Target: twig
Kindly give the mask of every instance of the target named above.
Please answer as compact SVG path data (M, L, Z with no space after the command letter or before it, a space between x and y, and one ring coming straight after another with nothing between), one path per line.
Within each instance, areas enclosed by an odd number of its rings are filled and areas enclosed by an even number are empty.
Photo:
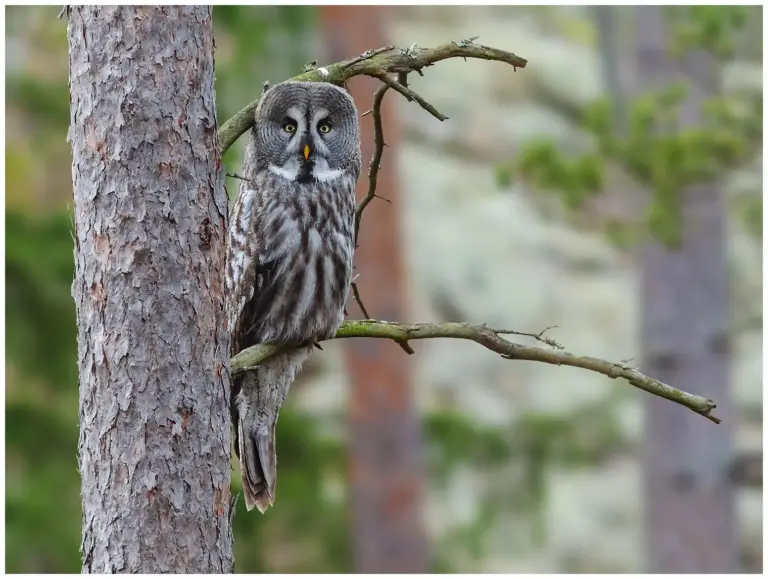
M544 337L544 334L551 329L557 328L559 326L550 326L545 328L540 332L536 334L511 330L495 330L496 333L500 335L516 335L530 337L549 346L558 350L564 350L565 348L560 344L551 338Z
M344 65L346 69L347 68L362 61L367 60L377 55L385 53L395 49L395 46L386 46L378 49L365 51L361 55L356 58L346 62Z
M355 215L355 245L357 249L360 224L363 212L369 203L376 197L389 201L376 195L377 179L384 147L387 145L384 141L381 108L384 96L390 86L383 83L375 92L371 112L373 116L374 130L374 151L369 166L369 186L367 194L361 202L357 205ZM370 318L365 308L356 283L352 283L353 294L365 317ZM398 342L401 348L408 354L414 353L407 343Z
M526 66L527 60L509 52L480 45L450 42L433 48L421 48L417 51L405 51L393 50L388 47L374 50L374 55L363 59L359 56L354 58L324 67L320 67L294 77L293 80L312 81L323 81L343 86L350 78L361 75L375 76L385 74L391 74L417 72L440 61L451 58L471 58L502 62L513 66L515 70ZM255 108L258 104L257 98L241 110L221 126L219 133L222 155L231 147L233 143L253 125Z
M602 374L611 378L624 378L633 386L657 396L679 404L719 424L720 420L710 413L716 406L712 400L682 391L645 375L622 364L596 358L575 356L563 350L518 344L507 340L500 335L513 332L459 323L429 324L403 324L370 320L344 321L336 335L335 339L364 337L390 339L400 344L422 339L447 338L471 340L500 355L505 359L533 361L581 368ZM231 373L236 374L258 365L287 346L278 346L265 344L251 347L234 356L230 362Z
M358 241L360 224L363 212L367 206L376 196L377 179L383 151L385 145L384 140L381 113L381 107L384 96L390 86L385 84L379 87L375 92L371 112L373 116L374 130L374 142L375 148L369 166L369 183L368 192L361 202L357 205L355 215L355 247L358 247Z
M366 318L370 318L368 313L360 296L358 287L356 282L352 281L351 284L353 295L361 311Z
M441 121L449 120L448 117L439 112L434 106L429 103L414 91L403 84L390 78L385 74L380 75L372 75L379 79L379 80L404 96L409 101L416 101L419 105L436 118ZM398 73L402 75L404 73Z
M252 180L251 179L241 176L235 173L225 173L226 176L241 180L250 182Z

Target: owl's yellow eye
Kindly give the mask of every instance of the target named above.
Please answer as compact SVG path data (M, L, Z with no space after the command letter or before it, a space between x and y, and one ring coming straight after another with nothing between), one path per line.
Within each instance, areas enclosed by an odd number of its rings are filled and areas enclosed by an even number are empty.
M330 132L332 127L331 127L330 123L323 123L318 126L318 128L319 132L324 133L328 133Z
M292 133L296 131L296 125L292 123L287 123L283 125L283 127L284 131L288 133Z

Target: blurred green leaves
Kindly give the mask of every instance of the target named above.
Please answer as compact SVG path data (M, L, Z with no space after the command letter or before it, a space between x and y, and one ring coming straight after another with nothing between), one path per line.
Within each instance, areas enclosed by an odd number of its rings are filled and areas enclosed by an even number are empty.
M64 416L60 410L26 402L19 401L6 404L6 466L8 473L6 477L6 572L48 572L52 570L76 572L80 567L80 522L79 481L75 451L78 438L77 420Z
M49 387L70 389L75 388L77 376L74 305L70 292L74 264L70 215L56 213L34 217L15 212L6 212L6 304L13 306L6 308L7 347L6 355L22 368L27 377L44 380ZM41 352L44 348L45 362L41 364Z
M617 129L613 104L610 99L599 99L583 113L581 127L592 138L592 149L578 155L566 155L551 141L527 142L517 157L497 169L497 179L500 186L508 186L517 178L539 190L555 192L561 197L564 207L571 212L578 212L590 197L604 191L605 171L609 164L620 169L652 195L645 216L637 223L623 223L614 219L603 225L608 241L625 248L647 233L671 248L680 242L681 223L680 192L690 186L717 179L751 159L762 141L762 95L739 93L713 98L704 103L702 119L697 127L678 129L680 108L688 93L686 83L676 82L666 87L639 95L628 102L628 118L621 120L627 128L625 136ZM684 44L687 50L703 45L709 47L720 46L736 26L744 23L743 9L711 6L681 8L691 19L680 25L683 37L695 33L695 40ZM756 215L750 210L744 212L746 225L751 232L762 231L755 225Z
M733 55L735 35L739 34L750 17L749 6L703 5L701 6L680 6L668 7L667 11L671 21L675 24L675 32L671 49L673 55L679 56L689 50L697 48L705 48L722 58L727 58Z
M572 159L567 159L559 153L554 144L548 141L529 141L514 164L499 168L497 174L497 180L501 186L507 186L511 183L513 175L517 175L526 181L534 183L541 189L556 190L562 192L562 199L566 207L571 210L578 210L587 198L600 192L603 184L603 162L600 156L594 153L588 154Z
M65 133L69 125L69 91L67 85L53 81L24 76L12 76L6 80L6 97L10 102L23 103L23 108L34 113L28 121L34 124L35 129Z

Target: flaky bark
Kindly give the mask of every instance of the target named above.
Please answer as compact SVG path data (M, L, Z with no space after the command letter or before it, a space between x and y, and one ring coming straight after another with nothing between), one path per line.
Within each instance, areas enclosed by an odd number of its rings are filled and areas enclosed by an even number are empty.
M646 516L646 573L719 573L736 572L738 550L734 506L734 490L730 478L732 452L730 432L734 420L730 394L728 288L725 229L726 209L720 183L712 183L681 190L682 240L681 248L668 250L657 243L646 244L641 254L642 303L641 328L644 370L659 380L716 401L722 424L719 428L655 397L645 398L647 434L644 439L644 457ZM718 92L717 62L703 51L692 52L679 62L670 59L662 9L657 6L636 8L636 26L638 89L644 91L684 78L689 84L688 97L681 109L679 128L687 129L700 123L703 101Z
M227 206L220 163L214 91L213 43L210 7L72 7L69 12L70 73L76 261L73 295L77 306L80 415L79 465L82 478L84 572L232 572L233 562L230 511L230 450L228 344L223 307L222 282Z

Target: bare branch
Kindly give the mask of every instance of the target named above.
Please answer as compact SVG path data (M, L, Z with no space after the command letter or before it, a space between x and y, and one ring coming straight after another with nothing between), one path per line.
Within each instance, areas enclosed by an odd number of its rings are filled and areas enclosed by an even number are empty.
M360 224L363 212L368 204L376 197L377 178L383 152L385 146L382 123L381 108L384 96L390 85L385 83L376 90L371 111L374 124L374 142L375 148L369 166L369 187L367 195L357 206L355 214L355 247L357 247ZM353 294L363 314L366 318L370 317L365 308L356 283L352 283ZM414 353L411 347L405 342L397 342L408 355Z
M367 194L357 206L355 217L355 247L358 247L358 241L359 231L362 214L366 207L376 196L377 179L383 151L385 145L384 140L381 113L381 107L383 98L389 87L385 84L378 88L374 94L373 104L371 112L373 116L374 130L374 142L375 148L369 166L369 186Z
M366 51L356 58L348 61L346 61L345 68L347 68L364 60L367 60L379 54L394 50L397 47L393 46L388 46L377 49Z
M369 318L369 315L362 300L360 296L358 287L356 282L354 280L351 285L354 298L358 305L361 311L366 318Z
M235 173L233 173L228 172L224 174L228 177L234 178L240 180L250 182L251 180Z
M401 82L389 78L385 73L381 75L376 75L376 77L384 83L404 96L409 101L415 101L423 108L433 116L439 120L442 121L448 120L448 117L439 112L434 106L429 103L414 91ZM399 75L403 75L405 73L399 73Z
M682 391L645 375L635 369L622 364L596 358L575 356L563 350L523 345L506 340L502 335L513 333L507 330L496 330L483 326L475 326L459 323L429 324L403 324L370 320L344 321L336 335L335 339L364 337L390 339L403 346L414 340L438 338L463 339L473 341L509 360L524 360L582 368L613 378L624 378L633 386L654 395L682 405L718 424L720 420L710 413L716 406L712 400ZM231 359L230 366L233 374L251 369L281 350L281 346L269 345L257 345L242 351ZM542 334L533 334L534 338Z
M353 77L363 75L378 77L382 75L391 74L416 72L420 74L422 69L449 58L471 58L502 62L513 66L515 70L526 66L527 60L509 52L476 44L463 42L450 42L434 48L424 48L412 47L406 50L396 50L392 47L386 47L370 51L352 59L324 67L319 67L294 77L293 80L329 82L340 86ZM233 143L253 125L255 109L258 103L258 99L250 103L222 125L219 131L219 137L222 155L230 148Z
M684 406L716 423L721 421L710 413L717 405L711 400L679 390L643 374L623 361L616 363L596 358L573 356L554 340L543 335L550 327L537 334L456 323L436 324L402 324L369 320L344 321L335 339L358 337L383 338L394 340L409 354L413 353L409 341L436 338L464 339L476 342L509 360L525 360L583 368L613 378L623 378L635 387ZM447 118L407 86L407 74L413 72L423 75L422 69L439 61L451 58L473 58L503 62L519 68L526 67L526 60L511 53L475 44L474 37L458 42L453 42L430 49L422 49L415 45L403 50L390 46L367 51L355 58L325 67L310 66L293 80L330 82L342 86L353 76L366 75L379 79L383 84L375 91L372 109L362 115L373 114L376 146L369 167L369 186L367 194L355 209L355 243L357 247L362 212L376 196L377 177L385 144L382 127L381 108L384 95L391 87L410 101L414 101L441 121ZM222 154L253 125L254 112L258 104L256 99L223 124L219 132ZM280 350L292 347L263 344L246 349L231 359L232 374L251 370ZM520 335L535 339L549 347L527 346L509 341L502 335ZM368 317L356 284L352 283L353 294L364 315Z

